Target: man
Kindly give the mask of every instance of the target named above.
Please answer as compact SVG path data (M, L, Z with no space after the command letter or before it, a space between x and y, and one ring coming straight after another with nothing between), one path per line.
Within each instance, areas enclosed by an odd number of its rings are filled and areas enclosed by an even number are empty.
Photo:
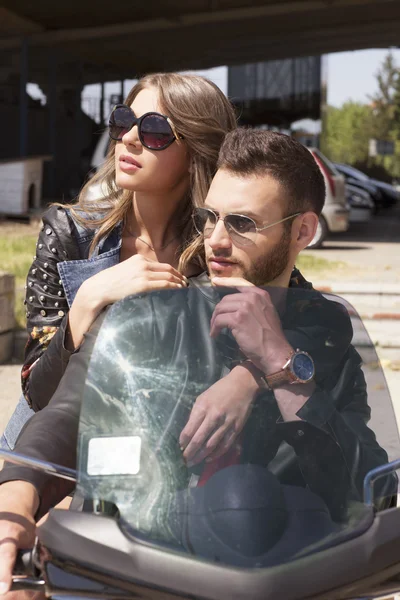
M198 209L195 222L203 234L208 271L213 284L217 286L239 286L242 293L226 297L217 307L212 319L211 334L215 336L225 327L230 328L243 353L253 361L244 365L253 375L253 393L258 391L253 364L264 376L280 371L294 351L283 334L281 322L267 292L260 290L255 286L288 288L297 256L313 239L325 198L325 188L322 175L311 154L291 138L278 134L253 130L238 129L226 139L220 152L218 170L205 201L205 208ZM181 436L181 442L185 449L184 456L189 461L215 428L216 420L222 420L224 408L220 403L216 409L212 389L197 401L189 421ZM291 386L282 381L275 394L282 416L286 421L299 419L298 412L315 390L315 382ZM247 393L247 403L243 401L243 390L238 388L237 402L241 412L218 453L216 449L232 424L230 418L216 431L197 460L219 455L230 443L242 426L245 415L254 396ZM236 224L232 216L225 221L226 215L244 215L254 220L257 231L250 222L242 219L243 236L235 231L229 223ZM231 415L234 402L230 394L228 409ZM246 376L242 371L241 378Z
M186 464L191 469L206 461L200 476L221 457L238 445L242 452L239 460L274 467L281 481L308 487L325 500L334 518L340 521L351 499L360 499L364 476L371 469L387 461L387 455L366 425L370 414L359 356L350 344L352 333L349 318L339 305L325 300L315 291L316 302L301 310L289 300L298 275L291 270L299 253L313 239L325 194L323 178L311 154L294 139L271 132L239 129L229 134L221 148L219 166L203 208L195 211L195 225L203 237L208 273L191 280L193 287L209 286L201 308L196 294L187 302L188 312L203 324L201 341L187 338L176 322L176 315L162 299L151 297L135 304L135 310L142 310L143 332L123 330L124 339L136 341L142 352L163 346L171 359L176 360L175 348L191 351L213 369L216 352L214 341L228 330L239 348L224 377L212 375L208 388L195 399L186 424L182 427L179 440ZM88 339L79 352L72 356L67 370L49 407L36 414L17 443L16 451L73 466L76 460L74 450L82 389L91 353ZM19 480L30 481L40 494L31 491L33 514L37 509L40 495L43 508L54 504L62 495L58 485L49 481L48 476L8 465L1 475L0 481ZM394 480L385 479L379 496L389 497L395 486ZM252 443L253 423L268 423L260 432L259 444ZM171 306L180 306L186 295L171 295ZM163 330L174 331L175 341L162 337ZM146 329L147 323L154 324L158 318L164 327ZM237 288L226 294L222 293L227 286ZM169 320L168 327L162 319L166 314ZM268 291L259 288L268 284Z

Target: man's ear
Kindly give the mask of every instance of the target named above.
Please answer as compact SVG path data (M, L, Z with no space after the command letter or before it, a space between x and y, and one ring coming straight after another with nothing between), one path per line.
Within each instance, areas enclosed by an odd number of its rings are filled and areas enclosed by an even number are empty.
M298 220L296 220L296 227L295 232L296 237L294 241L298 248L299 252L305 248L310 244L314 237L317 229L319 218L317 214L313 212L309 211L299 216Z

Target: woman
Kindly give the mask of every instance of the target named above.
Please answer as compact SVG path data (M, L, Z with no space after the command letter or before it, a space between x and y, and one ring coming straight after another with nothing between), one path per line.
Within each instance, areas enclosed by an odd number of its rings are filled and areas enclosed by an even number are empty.
M208 80L198 76L166 73L145 76L128 93L125 105L114 110L110 119L110 147L106 163L82 190L76 206L52 206L43 216L43 227L38 239L36 256L28 274L26 298L28 339L22 373L23 395L1 441L2 447L13 448L21 428L34 412L46 406L58 385L72 353L77 351L92 322L105 306L130 294L155 289L186 287L186 277L201 272L203 268L198 239L194 234L191 216L193 206L202 204L215 170L220 146L226 133L237 126L233 107L218 87ZM34 490L22 482L13 482L13 489L6 492L6 504L14 511L19 501L26 503L27 511L21 510L21 520L2 522L11 539L18 538L23 548L29 544L34 525ZM11 569L14 562L12 544L5 544L2 550L11 552L9 563L1 562L0 594L7 591ZM91 191L96 184L102 191L102 201L90 201ZM4 572L8 581L4 587Z
M202 204L214 173L219 149L225 134L236 126L234 108L215 84L200 76L165 73L145 76L129 92L125 105L117 105L110 118L110 147L106 163L83 188L76 205L52 206L43 217L43 227L38 240L36 256L28 274L26 295L28 340L22 372L23 395L0 443L4 448L13 448L22 426L33 413L47 405L58 385L72 352L77 350L91 324L104 307L130 294L157 289L186 286L186 277L202 271L202 257L198 255L198 243L194 237L191 216L193 205ZM89 200L93 186L99 186L103 197L98 201Z

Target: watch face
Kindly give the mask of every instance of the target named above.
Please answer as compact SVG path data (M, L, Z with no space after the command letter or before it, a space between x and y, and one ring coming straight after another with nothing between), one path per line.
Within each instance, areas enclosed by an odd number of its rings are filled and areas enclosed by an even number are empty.
M314 364L312 358L306 354L302 353L297 353L293 358L292 366L292 370L296 377L302 381L309 381L314 375Z

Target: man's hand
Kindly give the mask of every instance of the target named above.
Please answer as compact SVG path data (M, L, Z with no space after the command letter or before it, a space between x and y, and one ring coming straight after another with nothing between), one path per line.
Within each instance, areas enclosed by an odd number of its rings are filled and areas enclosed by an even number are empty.
M214 278L213 283L218 286L240 287L238 293L225 296L217 305L212 317L210 335L215 338L224 328L230 329L244 355L249 359L264 373L268 375L280 370L293 350L287 340L283 332L280 318L270 295L267 291L254 286L242 278ZM275 302L281 301L282 291L277 288Z
M240 293L225 296L217 306L211 320L211 334L214 338L225 327L230 329L242 351L264 374L268 375L280 371L293 350L283 332L279 316L275 307L281 305L285 302L285 291L281 288L271 288L270 293L257 287L249 287L248 281L238 278L213 278L213 284L240 287ZM287 421L301 420L297 414L315 390L315 382L305 384L285 385L273 392L283 419Z
M198 397L192 409L188 423L182 431L179 440L181 446L184 450L183 455L187 462L188 466L192 466L206 459L208 462L225 454L234 443L246 422L254 398L258 390L258 386L254 379L247 369L239 365L228 374L209 388Z

